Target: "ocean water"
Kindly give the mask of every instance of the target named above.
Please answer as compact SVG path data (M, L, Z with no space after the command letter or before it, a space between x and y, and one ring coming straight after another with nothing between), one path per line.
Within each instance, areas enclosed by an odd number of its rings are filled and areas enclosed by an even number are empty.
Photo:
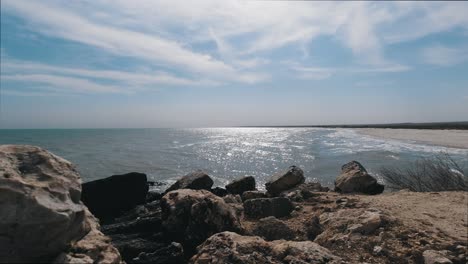
M351 129L293 128L196 128L194 129L82 129L0 130L0 144L26 144L40 146L74 163L82 176L84 182L134 171L146 173L150 180L163 182L167 185L172 183L179 177L195 169L202 169L208 172L218 186L223 186L228 182L241 176L252 175L256 177L258 189L263 189L265 183L272 174L293 165L301 167L304 171L306 178L311 181L318 181L327 186L332 186L334 180L339 173L341 165L354 159L360 162L381 181L378 171L383 166L399 166L417 159L434 155L440 152L448 153L455 159L462 162L468 161L468 150L419 144L411 141L385 140L359 134Z

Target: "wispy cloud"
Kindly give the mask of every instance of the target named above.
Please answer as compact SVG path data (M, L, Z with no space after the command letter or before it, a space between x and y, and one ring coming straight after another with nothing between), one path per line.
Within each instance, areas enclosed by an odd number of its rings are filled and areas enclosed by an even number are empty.
M441 45L436 45L428 47L423 49L421 54L423 61L429 64L440 66L450 66L454 65L468 61L468 48L464 47L449 47Z

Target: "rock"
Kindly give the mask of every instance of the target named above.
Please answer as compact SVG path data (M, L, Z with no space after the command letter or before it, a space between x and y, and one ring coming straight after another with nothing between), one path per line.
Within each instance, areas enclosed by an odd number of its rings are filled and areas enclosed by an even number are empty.
M303 173L303 172L300 168L295 166L291 166L287 171L274 174L271 178L265 185L268 193L274 196L278 195L282 192L286 190L290 189L302 183L304 183L305 179Z
M367 173L366 169L357 161L352 161L342 166L342 172L337 178L335 182L335 191L343 193L362 193L369 194L373 195L382 193L384 189L384 186L378 183L376 179Z
M219 187L214 187L216 188L212 188L210 191L214 194L220 197L223 197L227 195L228 193L226 189Z
M315 216L306 223L306 231L308 239L313 241L315 238L323 232L323 229L320 223L319 217Z
M267 198L267 196L264 192L258 191L247 191L242 194L242 200L244 201L252 199L261 198Z
M142 173L133 172L121 175L114 175L110 177L85 183L82 186L82 201L96 217L103 221L114 218L123 212L131 209L138 205L146 202L146 198L148 191L147 176Z
M174 241L181 242L184 246L186 253L191 251L208 237L218 232L227 231L242 232L242 227L238 217L234 209L229 205L225 203L223 199L205 190L201 190L179 189L181 190L172 191L163 196L161 203L163 224L163 228Z
M340 263L341 259L326 249L311 241L300 241L302 242L279 240L268 242L256 236L244 236L231 232L222 232L212 236L198 247L198 253L191 258L190 263L241 263L245 264L264 263L270 263L274 264L285 263L326 263L333 264Z
M293 204L289 199L282 197L277 197L273 198L263 198L251 199L244 202L244 214L250 218L262 218L270 216L281 217L288 216L294 208Z
M97 219L86 209L86 220L92 230L84 237L80 240L72 244L70 248L65 252L59 255L52 263L79 263L96 264L100 263L105 264L114 264L123 263L119 252L111 243L111 239L99 231L100 227Z
M266 240L277 240L281 239L290 240L294 239L295 235L293 230L284 222L272 216L260 219L256 227L253 231L253 234L262 237Z
M322 187L320 183L314 182L312 183L304 183L297 186L289 190L285 191L280 194L281 197L286 197L293 201L297 202L301 202L308 199L318 195L317 192L326 192L330 189L327 187Z
M236 194L238 195L229 194L225 196L224 195L223 200L227 203L242 203L242 199L241 199L240 195Z
M146 196L146 203L148 203L152 202L156 200L160 200L162 198L162 194L158 192L150 191L149 191Z
M447 254L448 252L432 250L425 250L423 253L424 264L452 264L453 262L449 259L447 258Z
M226 184L226 189L229 193L242 195L245 191L252 191L256 189L255 177L251 176L247 176L239 179L235 180L227 185Z
M171 191L181 189L206 190L210 190L213 184L213 181L204 171L198 170L184 176L168 188L165 193L167 193Z
M161 238L154 238L150 236L141 234L131 234L129 235L111 235L113 244L119 251L123 259L127 262L132 262L133 259L137 257L142 253L149 253L153 252L158 249L163 248L167 246Z
M144 252L139 254L138 257L132 260L132 263L141 264L147 264L145 263L152 264L174 264L185 263L184 254L183 248L181 244L173 242L165 247L158 249L151 253Z
M80 176L71 163L38 147L21 145L0 145L0 262L30 262L51 261L71 244L81 239L92 229L85 220L86 207L80 202L81 188Z

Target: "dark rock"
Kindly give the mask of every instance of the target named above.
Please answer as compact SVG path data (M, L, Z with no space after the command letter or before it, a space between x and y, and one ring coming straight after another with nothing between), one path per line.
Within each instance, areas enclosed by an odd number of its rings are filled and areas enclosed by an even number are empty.
M198 170L197 171L187 174L177 181L167 189L165 193L167 193L171 191L181 189L206 190L210 190L213 184L213 181L204 171Z
M198 264L207 263L227 263L246 264L267 263L271 264L294 263L300 264L304 263L325 264L334 264L343 263L340 258L334 255L327 249L311 241L288 241L284 240L266 241L257 236L244 236L231 232L222 232L212 236L198 247L198 253L190 259L190 263Z
M280 197L273 198L265 198L251 199L244 202L244 214L250 218L262 218L270 216L281 217L288 216L294 208L293 204L288 198Z
M140 233L142 232L153 233L161 231L161 226L162 222L161 217L156 216L152 215L154 216L139 217L130 221L117 223L106 225L102 227L102 231L106 234L121 234Z
M139 234L133 234L131 235L112 235L112 242L114 246L118 249L123 259L127 262L132 262L133 259L137 257L140 253L145 252L153 252L158 249L166 247L167 245L166 243L162 242L157 239L153 239L150 237L143 236Z
M163 227L169 237L175 241L183 243L186 254L193 253L196 246L212 235L216 233L228 230L229 231L242 232L242 227L238 217L234 209L229 205L225 203L223 199L205 190L199 190L182 189L168 192L161 200Z
M223 197L227 195L228 193L226 189L219 187L214 187L216 188L212 188L210 191L214 194L220 197Z
M278 195L282 192L292 188L304 182L305 180L302 169L295 166L291 166L287 171L281 172L274 174L271 178L265 185L268 193L274 196Z
M131 209L138 205L146 202L146 197L148 190L147 178L145 174L141 173L133 172L121 175L114 175L107 178L85 183L82 186L82 195L81 199L93 214L103 221L114 218L123 212Z
M244 201L252 199L261 198L267 198L267 196L264 192L258 191L247 191L242 194L242 200Z
M160 200L161 199L163 195L160 193L159 192L149 191L147 194L146 199L146 203L148 203L152 202L156 200Z
M278 219L273 216L260 219L256 227L253 231L253 234L263 237L266 240L277 240L281 239L290 240L294 239L295 235L294 232L285 222Z
M335 191L343 193L362 193L369 194L373 195L382 193L384 189L384 186L378 183L376 179L367 173L366 169L357 161L352 161L342 166L342 172L337 178L335 182Z
M256 189L255 177L251 176L247 176L236 180L226 185L226 189L229 193L242 195L245 191L251 191Z
M306 222L306 231L308 239L313 241L315 238L323 232L323 229L320 223L320 220L318 216L314 216L307 224Z
M132 260L131 263L142 264L174 264L185 263L184 254L183 248L181 244L174 242L165 247L160 248L151 253L141 252L138 257Z

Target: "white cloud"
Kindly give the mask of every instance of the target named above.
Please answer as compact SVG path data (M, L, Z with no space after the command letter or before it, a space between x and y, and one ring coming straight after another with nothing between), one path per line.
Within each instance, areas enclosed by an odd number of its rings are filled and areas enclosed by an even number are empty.
M441 45L432 45L434 46L427 47L423 49L421 54L423 61L429 64L440 66L451 66L468 61L468 48L464 47L460 48L449 47Z

